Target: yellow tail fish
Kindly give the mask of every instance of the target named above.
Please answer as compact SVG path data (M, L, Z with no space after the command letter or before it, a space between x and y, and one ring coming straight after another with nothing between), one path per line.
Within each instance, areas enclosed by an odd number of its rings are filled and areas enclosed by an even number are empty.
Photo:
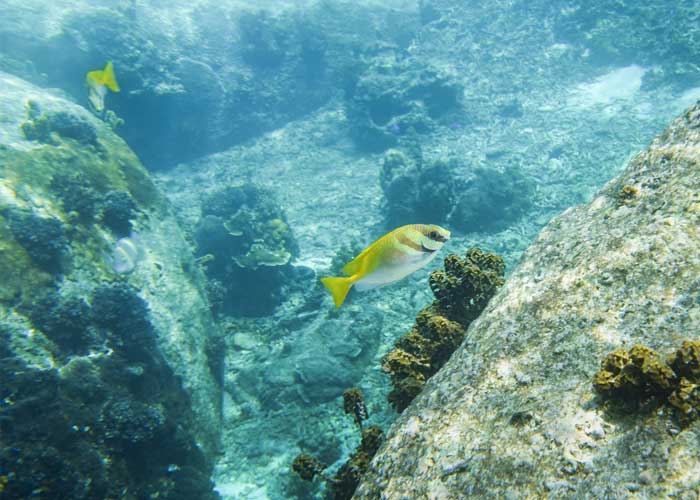
M413 224L400 227L388 233L373 243L342 268L342 272L348 277L323 277L321 281L332 295L336 308L340 308L350 289L354 284L358 290L367 290L383 286L401 279L431 262L446 241L450 240L450 232L438 225Z
M96 111L100 112L104 110L104 99L108 89L114 92L119 92L120 88L116 80L112 62L109 60L103 70L94 70L87 73L86 80L89 90L89 101Z

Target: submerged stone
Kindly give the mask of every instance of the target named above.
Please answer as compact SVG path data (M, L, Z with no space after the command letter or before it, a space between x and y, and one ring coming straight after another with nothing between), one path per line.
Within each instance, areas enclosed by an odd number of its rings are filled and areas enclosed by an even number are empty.
M700 328L700 292L696 284L700 278L700 205L696 196L700 189L700 104L689 109L654 140L648 150L636 156L618 178L608 183L589 204L570 209L550 222L524 256L504 286L468 330L463 344L393 425L383 446L374 458L354 498L413 498L434 496L438 484L441 498L502 497L568 497L625 497L632 489L642 498L668 497L699 486L695 472L700 465L700 450L696 444L700 426L697 420L678 430L667 411L650 414L641 424L634 416L616 417L594 403L596 396L590 381L604 357L613 350L640 343L652 349L682 345L678 355L667 364L641 347L611 355L605 362L613 376L617 367L638 363L653 382L650 390L668 391L671 366L686 378L679 382L672 402L679 410L693 408L700 398L690 376L697 373L697 353L694 344L680 344ZM621 205L619 192L632 184L639 190ZM638 481L641 469L665 479L661 482ZM599 387L615 387L616 379L596 380ZM532 415L526 420L518 418L513 426L513 415ZM564 469L566 485L559 487ZM529 383L521 384L523 374Z

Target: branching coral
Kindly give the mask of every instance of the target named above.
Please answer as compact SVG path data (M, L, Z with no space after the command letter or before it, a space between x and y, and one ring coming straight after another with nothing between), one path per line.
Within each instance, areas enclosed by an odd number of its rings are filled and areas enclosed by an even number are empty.
M383 358L382 368L391 376L393 389L387 398L397 411L402 412L418 394L428 378L435 374L447 361L451 355L459 346L470 323L477 318L497 289L502 285L505 268L503 260L497 255L484 252L476 248L471 248L462 259L456 255L448 255L445 259L445 270L433 272L430 277L430 286L436 298L432 305L424 309L417 315L416 322L411 331L397 341L396 347Z

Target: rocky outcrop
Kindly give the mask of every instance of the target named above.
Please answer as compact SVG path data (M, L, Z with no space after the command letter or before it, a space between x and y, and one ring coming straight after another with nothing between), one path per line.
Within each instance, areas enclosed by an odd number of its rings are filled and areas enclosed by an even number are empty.
M636 498L696 498L700 487L700 425L697 420L680 422L669 408L655 406L613 411L594 391L591 380L610 351L642 344L665 356L675 353L684 340L699 337L700 301L700 104L689 109L654 140L648 150L636 156L620 176L607 184L589 204L567 210L545 228L497 295L468 331L465 342L438 374L429 380L423 392L393 425L354 498L623 498L633 493Z
M9 75L0 72L0 332L0 495L4 498L118 498L128 492L135 497L216 499L209 477L218 440L221 390L213 369L220 353L210 348L217 333L202 286L203 278L168 204L128 146L105 125L81 107Z

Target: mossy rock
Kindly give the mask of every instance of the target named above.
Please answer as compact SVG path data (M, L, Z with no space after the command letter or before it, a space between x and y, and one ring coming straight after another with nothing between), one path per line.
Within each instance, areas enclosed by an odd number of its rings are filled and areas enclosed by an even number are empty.
M168 205L133 152L110 128L81 107L0 71L0 268L0 354L4 360L0 372L0 400L4 400L0 452L0 489L10 498L44 497L77 498L113 498L128 490L138 498L174 492L193 498L216 498L209 482L211 456L218 438L221 393L209 370L205 340L216 330L203 295L203 277L181 265L193 256ZM144 260L130 276L119 275L112 267L109 257L121 232L133 224L146 247ZM133 474L133 467L143 463L158 464ZM159 447L142 446L157 435ZM168 471L169 463L180 467L175 475ZM173 309L172 296L181 300ZM35 418L42 411L48 419Z

